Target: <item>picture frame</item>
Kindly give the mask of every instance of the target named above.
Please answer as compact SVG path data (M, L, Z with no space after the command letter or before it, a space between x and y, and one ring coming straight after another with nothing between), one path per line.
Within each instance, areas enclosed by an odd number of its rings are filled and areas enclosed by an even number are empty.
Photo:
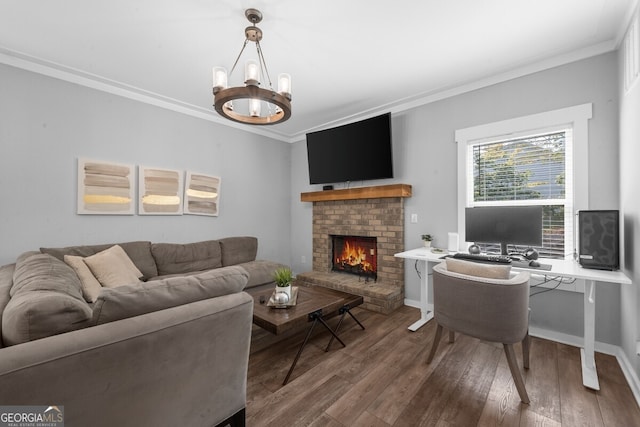
M138 215L183 215L183 202L184 188L183 179L184 175L183 171L153 167L143 166L138 166Z
M77 163L77 214L88 215L133 215L135 211L134 191L135 185L135 177L133 165L94 160L83 158L78 158Z
M184 206L183 211L185 214L194 215L219 216L219 209L221 177L188 171L187 172L185 182Z

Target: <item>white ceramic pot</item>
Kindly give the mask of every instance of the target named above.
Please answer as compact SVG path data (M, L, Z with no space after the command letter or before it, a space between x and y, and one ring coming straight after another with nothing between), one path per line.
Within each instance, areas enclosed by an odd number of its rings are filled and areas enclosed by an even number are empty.
M431 241L423 240L424 244L424 246L428 248L431 247Z
M289 286L282 287L280 286L276 286L276 292L283 292L287 294L290 301L291 297L292 287L290 283Z

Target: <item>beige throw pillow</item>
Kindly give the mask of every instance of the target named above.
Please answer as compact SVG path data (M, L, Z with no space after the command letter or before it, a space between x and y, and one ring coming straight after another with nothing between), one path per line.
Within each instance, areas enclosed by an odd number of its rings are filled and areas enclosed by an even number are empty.
M446 260L447 270L451 272L492 279L499 279L506 280L510 278L511 266L509 265L501 265L485 264L460 260L456 259L448 258Z
M131 260L123 249L119 245L115 245L107 249L94 255L84 258L84 261L101 284L106 287L115 287L132 284L140 282L140 279L143 275Z
M102 288L102 286L91 271L84 261L84 258L80 256L64 255L64 260L76 273L80 280L84 299L88 302L95 302Z

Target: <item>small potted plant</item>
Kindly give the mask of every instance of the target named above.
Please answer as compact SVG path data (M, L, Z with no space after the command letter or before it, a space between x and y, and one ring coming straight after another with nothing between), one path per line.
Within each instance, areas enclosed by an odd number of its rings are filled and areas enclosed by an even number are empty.
M286 293L289 299L291 298L291 291L293 278L293 274L290 268L282 267L275 270L273 278L276 284L276 292L282 292Z
M424 243L424 246L428 248L429 247L431 246L431 243L433 239L431 235L429 234L424 234L420 236Z

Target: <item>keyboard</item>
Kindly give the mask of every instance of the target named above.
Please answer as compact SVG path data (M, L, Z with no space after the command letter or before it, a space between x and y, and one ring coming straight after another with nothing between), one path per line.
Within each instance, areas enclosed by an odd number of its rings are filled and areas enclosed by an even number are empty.
M511 264L511 259L508 255L486 254L478 254L460 253L456 253L450 257L452 258L470 261L483 263L500 264Z

